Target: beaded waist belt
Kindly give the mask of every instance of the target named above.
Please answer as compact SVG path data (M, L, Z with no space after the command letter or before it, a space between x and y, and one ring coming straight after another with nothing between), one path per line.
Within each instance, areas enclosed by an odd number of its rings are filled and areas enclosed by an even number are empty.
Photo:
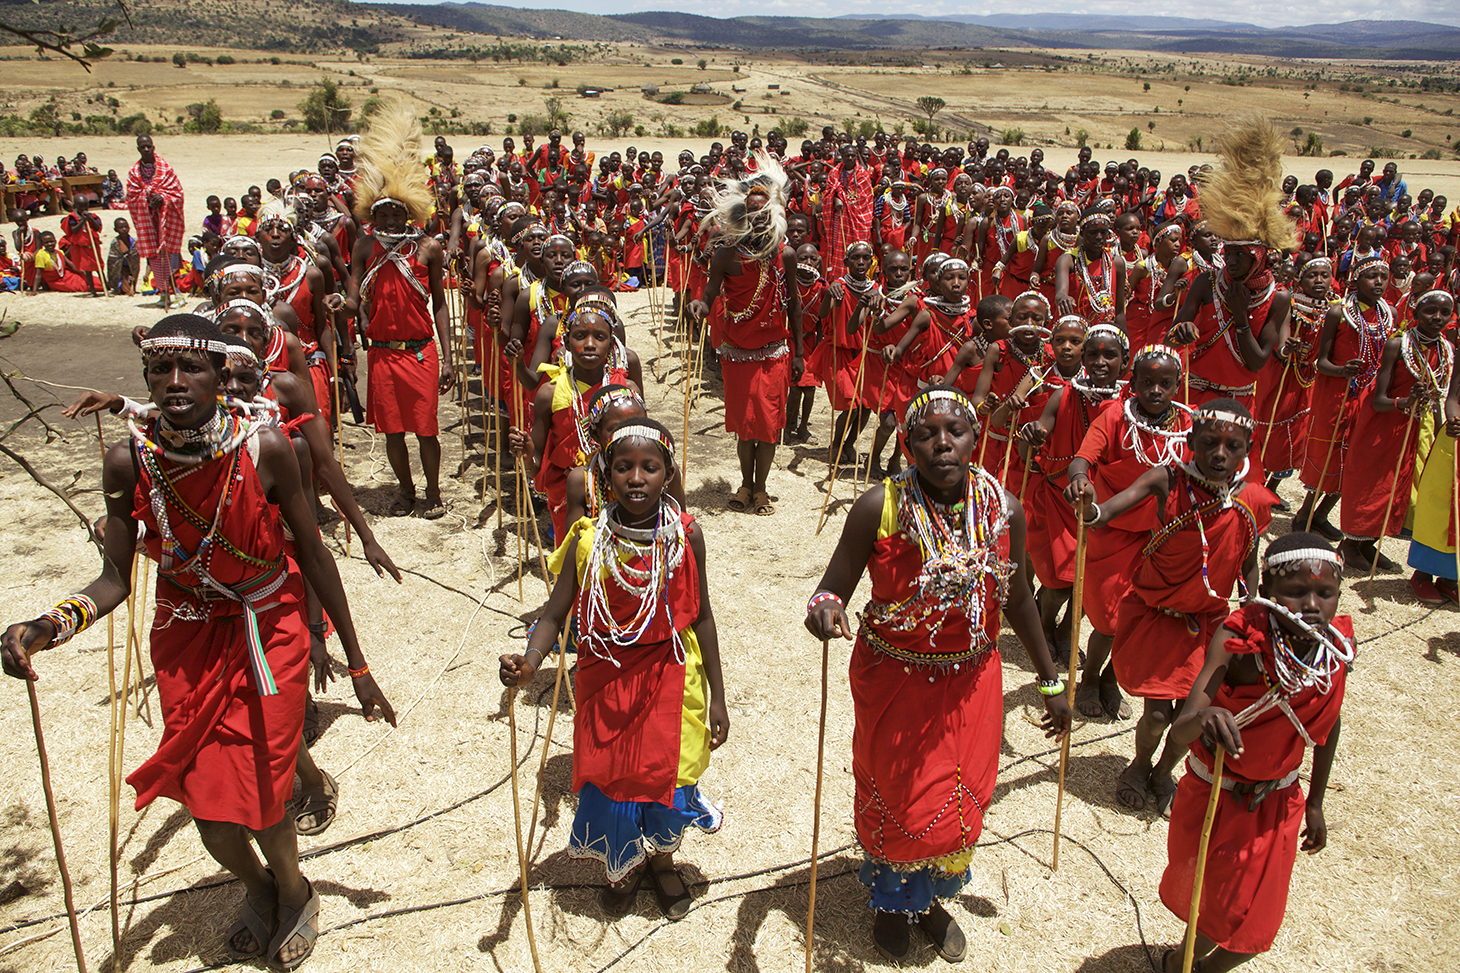
M403 341L389 341L371 340L371 346L386 349L414 352L418 361L424 361L424 348L432 344L434 339L423 339Z
M725 342L718 349L720 356L727 361L736 362L758 362L778 359L789 355L789 348L787 340L782 340L754 349L742 349Z
M907 664L928 667L960 669L961 665L985 655L995 644L980 633L976 633L967 650L951 652L922 652L905 650L895 646L878 635L872 627L864 621L859 630L859 635L876 652Z
M234 585L217 588L208 585L194 586L181 584L169 578L169 583L194 601L200 603L211 603L227 601L242 601L246 603L258 603L276 593L287 580L286 562L282 557L277 564L255 577Z
M207 621L210 614L206 609L210 603L228 600L241 603L250 665L256 690L260 696L277 695L278 689L267 660L257 617L258 606L279 590L288 579L287 561L282 555L271 568L252 578L233 586L224 585L204 573L209 585L198 587L182 585L168 577L169 582L204 606L205 610L202 614L186 609L174 610L174 616L186 621Z
M1189 378L1189 383L1192 388L1204 391L1212 391L1226 393L1228 397L1242 397L1255 395L1256 389L1256 381L1244 386L1236 387L1222 385L1193 374Z
M1247 811L1253 811L1267 797L1275 792L1296 784L1299 777L1299 770L1296 769L1282 779L1249 783L1234 780L1230 777L1224 776L1221 782L1221 789L1232 793L1236 796L1244 796L1249 797ZM1188 770L1194 775L1210 785L1213 781L1213 774L1199 761L1188 756L1186 764Z

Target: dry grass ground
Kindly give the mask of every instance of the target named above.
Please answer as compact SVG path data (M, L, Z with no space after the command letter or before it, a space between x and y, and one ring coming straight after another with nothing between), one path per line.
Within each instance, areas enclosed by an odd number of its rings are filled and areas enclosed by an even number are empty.
M403 586L375 579L335 522L326 525L366 649L382 685L404 715L399 730L364 723L339 682L320 701L328 726L314 753L343 785L339 819L305 865L323 896L327 931L307 969L526 970L531 966L517 899L505 699L495 657L521 645L524 622L536 616L546 588L534 574L518 601L517 528L509 495L501 528L488 455L478 433L460 474L444 479L450 515L437 523L384 516L393 492L382 443L364 429L345 424L345 467L383 545L410 572ZM616 925L604 924L592 885L602 878L562 854L575 800L569 790L571 717L559 712L533 866L533 914L545 970L789 971L801 969L819 689L818 646L801 628L804 603L828 561L853 490L838 482L828 528L813 536L827 478L821 450L781 448L770 481L779 510L771 519L728 513L723 506L737 479L717 398L705 397L689 419L690 508L705 524L732 725L728 744L718 751L703 784L727 812L719 836L687 839L682 861L696 880L697 909L681 925L658 919L651 896ZM1347 718L1328 803L1330 846L1298 862L1284 930L1255 971L1421 971L1455 968L1460 914L1453 898L1460 848L1453 700L1460 694L1460 615L1421 609L1398 575L1381 576L1373 609L1348 585L1343 609L1353 614L1363 645L1346 704ZM970 966L999 971L1133 972L1147 968L1142 939L1159 949L1180 937L1155 891L1165 862L1165 824L1113 802L1114 779L1130 752L1130 724L1078 724L1069 775L1061 869L1049 871L1057 757L1027 718L1038 708L1023 652L1006 637L1004 759L973 881L954 909L970 940ZM126 947L114 964L104 905L82 921L92 969L190 970L223 959L222 937L242 903L238 885L220 879L178 806L161 801L139 814L123 798ZM107 630L104 624L40 659L39 685L63 832L83 907L107 897ZM0 686L0 752L11 785L0 807L0 971L63 970L71 965L24 695L15 683ZM0 344L0 366L36 404L67 400L72 393L31 381L141 391L135 354L125 332L158 314L140 298L0 297L17 335ZM850 708L844 677L849 646L833 645L819 895L817 969L883 969L870 941L864 895L852 871ZM96 558L73 516L8 461L0 466L0 561L5 623L34 615L95 576ZM199 221L203 196L234 192L314 160L323 138L160 138ZM10 439L89 513L101 511L95 428L46 415L66 437L48 445L27 432ZM631 342L645 360L650 411L680 433L684 393L675 348L659 353L662 338L642 296L625 296ZM541 735L551 692L551 666L518 698L519 750ZM43 142L48 154L85 148L99 163L130 164L127 140ZM133 770L159 741L160 727L129 722L125 766ZM462 451L458 410L443 404L446 473L457 473ZM823 400L812 427L825 443L830 420ZM1454 165L1433 183L1459 195ZM914 964L936 968L941 961L920 945ZM525 805L540 750L526 757ZM20 415L10 400L0 402L5 425ZM1185 168L1187 156L1162 157L1163 168ZM488 471L485 504L476 499L484 462ZM116 421L105 426L107 442L126 434ZM34 147L0 140L0 154Z

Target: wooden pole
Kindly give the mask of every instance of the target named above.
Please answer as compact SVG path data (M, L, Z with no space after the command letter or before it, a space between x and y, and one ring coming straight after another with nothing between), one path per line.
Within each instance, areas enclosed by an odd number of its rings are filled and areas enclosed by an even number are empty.
M327 352L330 377L333 414L335 420L334 445L336 461L343 475L343 419L341 411L341 386L339 372L338 343L332 343ZM351 531L348 519L342 517L344 524L344 546L346 558L350 557ZM334 502L338 509L339 503L337 498Z
M1183 973L1191 973L1194 959L1199 909L1210 838L1221 792L1225 751L1218 745L1216 752L1211 787L1211 792L1200 838L1193 880L1193 888L1186 933L1183 963Z
M1411 405L1405 426L1405 431L1399 453L1395 465L1388 502L1379 535L1376 539L1374 553L1366 582L1365 597L1372 598L1372 588L1380 556L1395 502L1399 480L1399 472L1402 467L1417 415L1418 402L1414 401Z
M97 275L102 285L102 293L104 297L110 297L110 292L105 272L105 262L100 254L99 235L92 235L89 223L89 212L82 214L83 229L86 233L91 246L93 256L98 266Z
M134 556L134 561L140 561L140 583L134 586L136 605L135 611L129 610L129 633L132 640L132 650L137 666L137 698L134 708L135 714L151 728L153 724L150 702L150 694L145 683L145 671L143 666L142 645L144 633L145 609L150 561L146 556ZM135 632L131 632L132 626L131 618L135 620Z
M553 582L548 569L545 551L541 536L537 515L531 504L529 491L529 503L528 508L534 539L538 547L540 564L543 578L550 596ZM524 492L528 492L528 486L525 468L523 468L523 484Z
M565 621L561 631L558 646L558 662L551 708L549 713L536 781L529 826L527 833L529 855L535 834L540 800L553 732L556 713L568 666L566 658L566 644L571 627L572 615L570 610L569 616Z
M1075 559L1075 571L1070 610L1071 629L1069 669L1066 690L1067 700L1073 714L1083 610L1083 587L1087 549L1087 526L1085 518L1086 505L1083 501L1076 507L1077 523L1077 545ZM1061 746L1052 862L1051 871L1057 871L1059 863L1063 800L1070 747L1070 733L1067 732Z
M541 966L538 956L530 910L527 861L523 844L519 798L517 747L517 727L515 713L516 686L509 690L509 717L511 748L511 772L514 819L521 886L521 895L523 910L529 945L536 973L541 973Z
M1276 415L1278 410L1285 381L1288 373L1292 368L1292 363L1288 362L1281 373L1269 418L1267 430L1259 457L1259 465L1266 474L1265 456L1275 428Z
M114 957L120 957L121 945L118 864L120 782L118 778L118 752L119 710L125 712L125 704L118 701L116 674L114 615L109 613L107 619L108 635L107 652L110 710L109 795L109 848L110 906ZM130 662L130 651L125 658Z
M1339 432L1344 416L1347 398L1347 389L1342 394L1331 434L1330 441L1313 499L1313 503L1309 507L1309 514L1304 529L1310 532L1318 504L1320 498L1323 494L1323 487Z
M495 484L497 511L497 525L500 530L503 523L503 510L501 478L503 455L502 420L500 402L497 401L498 387L497 372L498 366L498 327L492 326L492 349L490 365L493 376L493 433L495 460ZM484 365L484 383L487 371ZM483 479L485 480L485 469Z
M687 450L691 404L691 383L693 379L693 363L695 344L692 338L693 324L691 320L685 336L684 365L684 384L685 388L683 424L683 435L680 442L681 452L679 471L682 479L687 469ZM681 300L681 321L683 318L684 302Z
M827 702L828 693L829 640L822 639L822 671L816 781L814 801L810 883L806 934L805 973L811 973L814 949L814 919L818 870L820 810L821 806Z
M885 397L886 389L892 365L884 362L885 367L884 375L876 405L870 418L880 425L881 419L881 407ZM874 458L870 455L863 484L864 489L870 485L870 476ZM895 434L889 439L895 456L898 448L897 440ZM874 426L874 444L877 431Z
M86 973L87 966L80 936L79 923L74 903L72 884L61 838L50 774L49 763L42 730L35 681L27 678L26 683L41 772L41 779L56 858L62 881L64 902L69 923L78 971Z

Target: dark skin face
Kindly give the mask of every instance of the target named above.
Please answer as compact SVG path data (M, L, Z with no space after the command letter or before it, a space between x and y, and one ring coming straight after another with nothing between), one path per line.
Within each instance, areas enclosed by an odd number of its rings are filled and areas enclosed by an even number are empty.
M228 396L246 401L252 401L259 395L261 387L261 377L257 367L251 363L245 363L240 359L233 359L229 369L229 377L224 389Z
M1261 585L1259 590L1263 596L1301 617L1309 625L1321 631L1336 616L1341 592L1341 581L1338 570L1332 565L1324 564L1315 572L1300 566L1298 570L1272 576ZM1288 618L1278 615L1277 622L1289 635L1306 640L1305 633Z
M624 422L632 418L646 417L646 413L642 407L632 402L623 402L604 409L600 414L598 424L595 431L595 437L601 448L606 445L613 431Z
M970 462L978 439L974 427L962 410L958 409L948 413L930 412L907 430L906 442L923 488L928 495L941 503L953 503L963 500Z
M883 276L886 289L894 290L905 285L911 277L911 264L909 255L901 251L894 251L885 259L883 267Z
M1082 359L1082 349L1085 339L1084 328L1066 325L1056 327L1050 339L1050 344L1054 353L1055 360L1061 372L1067 375L1073 374Z
M1226 483L1239 472L1250 450L1251 431L1229 423L1207 421L1194 426L1187 438L1188 445L1192 451L1194 463L1201 475L1214 483Z
M144 364L144 378L149 388L150 398L174 427L185 429L201 429L215 413L217 398L228 378L228 369L219 371L206 353L189 350L179 350L159 353L148 358Z
M231 335L241 338L247 342L255 354L262 355L268 339L268 326L256 315L241 309L229 312L219 321L219 329L226 335Z
M1093 338L1086 339L1081 352L1081 360L1087 374L1096 386L1114 386L1124 371L1124 352L1120 344L1112 336L1098 335Z
M941 268L935 285L938 292L945 300L958 301L965 295L969 281L969 271L966 267L955 265L948 269Z
M609 463L610 482L623 514L623 521L626 526L642 527L650 524L658 517L662 493L671 479L672 471L661 448L655 443L626 440L614 447Z
M1142 360L1135 368L1130 387L1140 411L1150 418L1159 418L1166 414L1181 384L1181 370L1179 362L1164 356Z
M1362 273L1358 275L1354 283L1354 289L1359 300L1365 304L1374 305L1381 299L1389 279L1389 270L1379 263L1365 268Z
M845 258L845 263L852 279L865 280L873 262L873 257L870 247L859 247L852 248Z
M1031 298L1027 298L1014 304L1009 317L1010 333L1015 344L1027 355L1038 349L1040 342L1039 331L1048 326L1048 315L1043 304Z
M574 369L585 377L596 378L604 366L613 343L612 325L602 314L589 312L576 314L567 337L567 346L573 357Z

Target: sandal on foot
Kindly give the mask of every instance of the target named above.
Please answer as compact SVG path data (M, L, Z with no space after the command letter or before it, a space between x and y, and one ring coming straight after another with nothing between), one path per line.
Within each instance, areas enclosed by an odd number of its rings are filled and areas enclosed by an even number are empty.
M1128 721L1132 716L1132 710L1129 701L1122 693L1118 684L1114 680L1107 682L1102 681L1099 690L1099 697L1102 710L1107 717L1116 721Z
M910 925L903 914L883 911L876 911L872 928L872 935L875 948L884 959L895 965L900 965L909 955L911 948Z
M434 500L428 497L425 503L425 507L420 511L422 518L429 520L434 520L442 518L446 513L446 509L440 497Z
M752 497L752 490L748 487L742 486L734 493L727 503L728 508L733 511L740 512L745 512L749 510Z
M775 508L768 493L764 491L754 493L752 501L752 508L755 514L759 516L767 516L775 514Z
M649 866L646 870L654 889L657 902L666 919L677 922L687 914L693 901L689 892L677 870L671 866L662 872ZM671 875L680 884L680 891L676 894L665 891L663 878Z
M954 918L939 904L935 902L928 913L918 918L917 924L943 959L950 963L960 963L967 955L967 945L965 936Z
M265 954L274 935L274 925L276 917L277 901L275 894L271 893L265 896L255 897L246 894L240 918L230 927L225 940L226 949L233 959L241 961L259 958ZM248 951L240 950L234 946L235 937L244 932L250 933L254 937L255 949Z
M1116 797L1120 804L1135 811L1142 811L1146 805L1146 793L1149 771L1142 772L1132 764L1122 772L1117 781Z
M323 778L323 789L308 796L295 815L295 824L296 834L302 836L317 836L324 833L330 826L336 817L339 790L337 782L328 772L321 771ZM313 817L315 823L307 827L301 826L300 821L306 817Z
M1101 717L1105 712L1101 698L1100 687L1089 685L1082 679L1077 686L1075 697L1075 707L1080 714L1088 719L1095 719Z
M312 953L319 934L318 923L322 898L306 878L309 898L295 910L280 904L277 931L268 948L268 955L272 964L283 970L294 970L304 963ZM306 941L306 948L300 955L286 962L278 958L281 950L297 936Z
M1168 774L1159 780L1153 775L1149 781L1151 791L1155 798L1155 806L1157 813L1166 818L1170 818L1171 808L1177 793L1177 784L1174 776Z
M414 509L417 501L414 494L400 493L391 505L387 514L392 517L401 517L410 516Z
M617 885L611 884L604 887L600 897L601 906L606 917L616 920L622 918L632 910L648 866L642 865L635 869Z

